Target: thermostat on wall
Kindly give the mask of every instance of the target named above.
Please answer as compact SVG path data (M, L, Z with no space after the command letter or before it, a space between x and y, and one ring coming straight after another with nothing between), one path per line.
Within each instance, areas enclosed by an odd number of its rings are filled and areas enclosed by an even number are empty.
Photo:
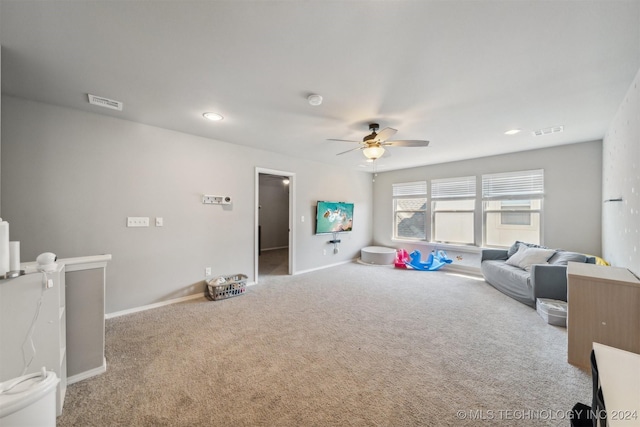
M202 203L205 204L231 204L231 197L229 196L204 195L203 195Z

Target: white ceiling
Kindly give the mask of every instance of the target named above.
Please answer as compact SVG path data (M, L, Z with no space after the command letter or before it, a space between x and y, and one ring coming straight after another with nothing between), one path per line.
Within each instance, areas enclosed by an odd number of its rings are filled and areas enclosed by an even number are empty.
M389 148L391 156L378 160L378 170L388 170L592 140L601 139L640 66L640 1L312 1L62 1L0 0L0 42L2 46L2 94L98 113L224 141L363 170L364 156L357 151L340 156L334 155L356 145L327 141L328 137L359 140L368 133L367 123L374 121L399 130L394 139L430 139L429 148ZM124 102L122 113L93 106L86 101L89 93ZM565 132L533 138L531 131L563 124ZM206 111L220 112L226 118L220 123L207 122L201 114ZM305 99L312 92L324 96L323 105L312 108ZM510 128L524 129L519 135L507 136L503 133Z

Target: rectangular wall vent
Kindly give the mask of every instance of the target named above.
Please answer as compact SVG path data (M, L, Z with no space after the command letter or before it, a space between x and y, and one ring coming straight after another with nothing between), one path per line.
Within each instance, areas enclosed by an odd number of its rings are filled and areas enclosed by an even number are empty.
M555 126L553 127L547 128L533 131L533 135L535 136L539 136L551 134L556 133L563 132L564 129L563 126Z
M114 100L90 94L88 94L88 97L90 104L112 109L122 111L123 107L123 103L119 101Z

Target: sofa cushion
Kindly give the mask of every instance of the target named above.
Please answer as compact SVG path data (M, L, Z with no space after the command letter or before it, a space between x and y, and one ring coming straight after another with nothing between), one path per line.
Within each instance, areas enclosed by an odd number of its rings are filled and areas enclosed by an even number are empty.
M587 257L586 255L568 251L558 250L548 261L549 264L558 265L568 265L568 261L575 262L583 262L581 263L587 262Z
M532 264L546 264L549 259L555 254L556 250L538 247L529 247L524 244L521 244L517 252L512 256L507 259L506 263L513 266L521 268L529 272Z
M535 300L533 296L532 286L530 282L530 273L518 267L507 265L505 261L493 260L488 260L481 263L482 274L487 282L500 291L513 298L525 304L535 307Z
M515 241L515 243L509 248L507 252L507 256L510 257L516 253L521 245L524 245L528 247L535 248L540 248L549 249L545 246L538 245L536 244L519 241Z

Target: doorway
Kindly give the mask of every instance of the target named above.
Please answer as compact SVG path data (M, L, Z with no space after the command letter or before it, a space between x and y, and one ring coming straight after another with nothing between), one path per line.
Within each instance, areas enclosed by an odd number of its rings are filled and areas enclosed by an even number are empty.
M294 243L294 224L295 174L290 172L259 168L256 168L255 242L254 275L256 283L271 276L286 275L293 275L295 258Z

